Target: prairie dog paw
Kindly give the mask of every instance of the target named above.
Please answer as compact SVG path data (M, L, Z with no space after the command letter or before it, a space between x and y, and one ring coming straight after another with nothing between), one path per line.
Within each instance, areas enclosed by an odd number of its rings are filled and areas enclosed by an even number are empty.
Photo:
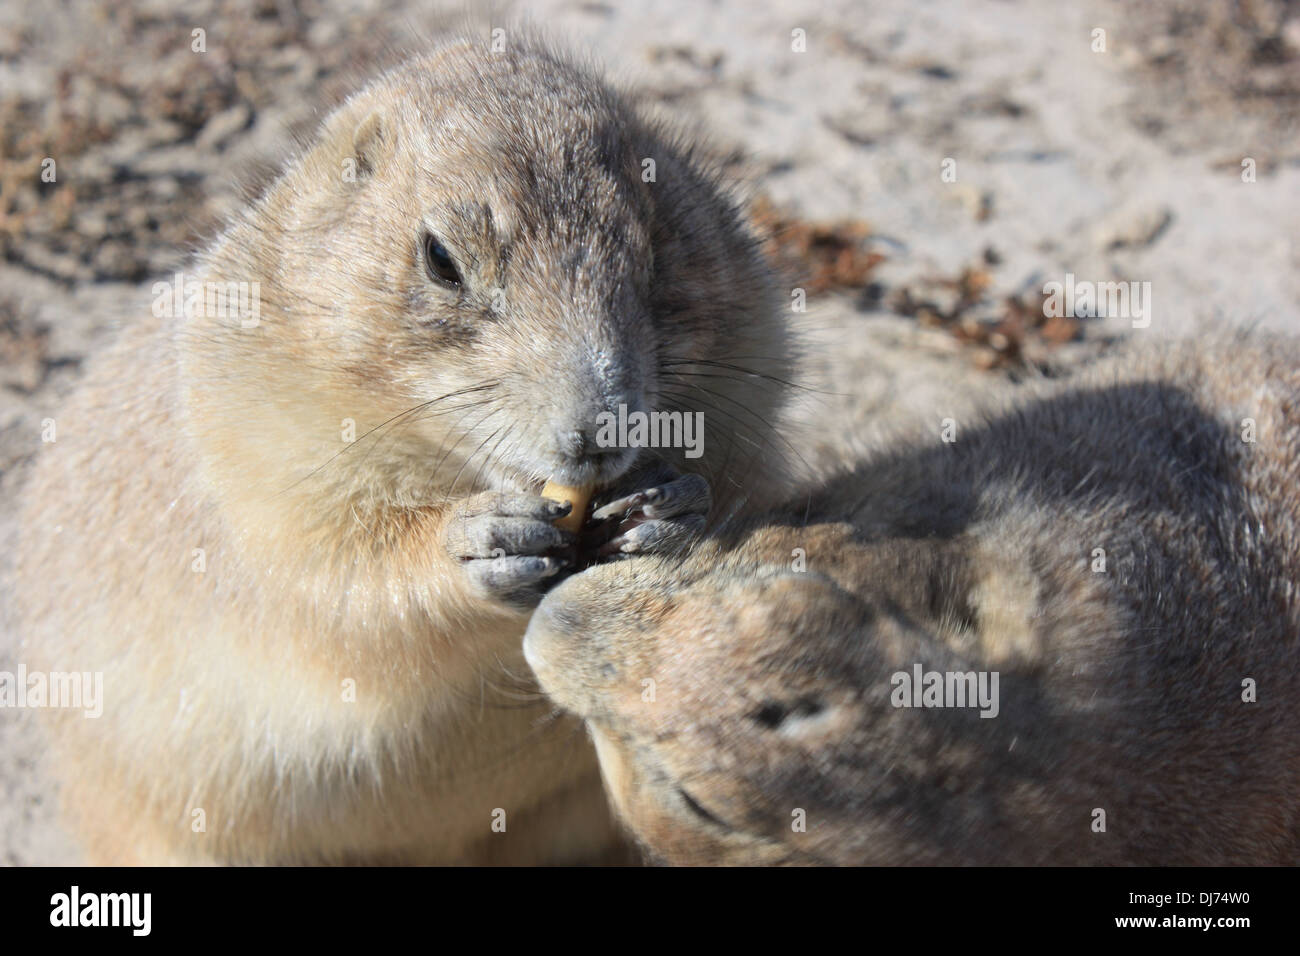
M470 498L459 504L446 526L443 543L449 556L461 565L473 590L485 599L498 602L518 609L528 609L535 606L558 572L572 565L575 542L575 535L554 526L552 522L568 513L569 504L531 495L504 493L484 493Z
M706 526L708 513L711 507L711 493L707 481L699 475L689 474L668 478L643 489L620 497L596 509L592 517L598 519L622 519L617 534L599 548L599 556L605 558L644 553L668 553L687 546Z

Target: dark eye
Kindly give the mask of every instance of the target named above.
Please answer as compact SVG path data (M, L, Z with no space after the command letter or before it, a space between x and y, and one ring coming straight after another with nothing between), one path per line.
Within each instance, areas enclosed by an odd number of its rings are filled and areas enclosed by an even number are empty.
M459 287L463 281L449 252L433 234L426 234L423 243L423 252L426 268L431 278L450 287Z
M711 824L727 830L734 829L702 806L699 802L683 789L679 787L677 793L687 808L699 818Z

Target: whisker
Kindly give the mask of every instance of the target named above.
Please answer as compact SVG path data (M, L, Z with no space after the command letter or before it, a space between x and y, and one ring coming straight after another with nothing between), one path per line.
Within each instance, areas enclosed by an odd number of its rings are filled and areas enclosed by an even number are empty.
M469 464L488 442L506 427L500 426L480 442L478 446L467 456L455 475L447 493L449 497L454 497L455 489L461 475ZM500 409L492 411L484 420L476 424L476 428L498 411Z
M687 386L732 403L744 412L762 423L768 430L772 434L779 438L801 463L805 468L811 471L811 466L798 450L781 431L763 416L739 401L725 394L704 387L695 383L683 382Z
M404 417L423 410L447 399L496 387L497 382L472 386L450 392L412 407L371 428L353 442L348 443L339 451L304 476L270 497L269 500L284 494L316 475L341 456L358 446L360 442L382 429L395 423Z
M708 414L719 416L732 422L733 430L729 432L714 431L715 436L719 435L726 441L727 453L722 468L714 470L726 482L743 492L745 489L743 483L737 478L737 474L751 474L750 469L763 453L772 450L769 443L763 439L757 441L745 433L752 428L748 423L704 400L667 389L661 389L662 394L684 405L690 405L705 409ZM754 449L746 455L742 466L738 469L732 469L730 465L739 449L736 439L744 440Z
M432 470L431 474L436 478L446 460L472 431L480 426L500 410L494 408L468 429L460 430L459 426L464 417L458 420L455 429L460 431L460 435L452 445L441 456ZM446 444L445 438L442 445ZM459 470L456 477L459 477Z
M755 369L718 360L677 358L669 356L660 359L660 368L667 368L685 365L698 365L706 367L721 368L739 372L748 376L752 376L788 387L819 394L841 394L829 392L806 385L789 381Z
M503 443L511 434L516 426L512 423L507 425L504 432L501 437L485 457L478 469L473 480L472 487L479 487L484 471L492 462L494 456Z
M462 403L452 407L433 410L426 408L416 408L417 413L404 418L400 422L392 422L386 435L379 436L367 452L367 456L382 443L385 438L396 438L401 431L430 417L435 417L482 406L490 403L495 399L488 397L475 402Z

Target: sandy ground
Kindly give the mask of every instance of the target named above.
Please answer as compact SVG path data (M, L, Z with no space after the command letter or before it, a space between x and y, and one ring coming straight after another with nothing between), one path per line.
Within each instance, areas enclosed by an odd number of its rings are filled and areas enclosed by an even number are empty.
M849 247L861 265L820 284L811 280L818 244L793 259L791 286L823 287L801 319L814 356L804 380L822 390L805 401L795 442L811 461L833 461L907 418L935 422L1026 376L1078 367L1126 336L1190 335L1212 323L1298 329L1300 186L1300 2L1158 2L1120 5L1098 0L883 0L815 3L676 0L655 5L541 0L507 7L479 24L506 23L514 11L596 58L643 102L698 130L751 197L764 197L790 222ZM148 304L147 283L182 263L343 91L381 63L447 28L459 12L417 2L294 2L168 4L54 3L37 19L22 0L3 0L0 17L0 574L11 559L12 517L25 463L40 450L39 426L75 384L81 361ZM76 849L56 824L38 727L29 713L0 709L0 863L22 865L76 862ZM1070 275L1084 280L1150 282L1150 325L1139 329L1126 314L1048 326L1040 313L1043 285ZM22 660L22 635L6 622L0 632L0 671ZM57 183L39 181L45 157L57 161ZM206 54L190 51L194 28L206 30ZM791 49L794 30L805 30L806 50Z

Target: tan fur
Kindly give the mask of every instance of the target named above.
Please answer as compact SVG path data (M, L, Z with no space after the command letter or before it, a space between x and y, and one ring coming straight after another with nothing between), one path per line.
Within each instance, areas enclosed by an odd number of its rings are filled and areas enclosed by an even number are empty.
M1300 862L1300 351L1295 340L1240 338L1142 349L1071 380L1041 383L975 421L961 421L955 445L927 436L901 437L786 509L729 527L681 563L651 557L585 571L548 594L530 624L524 650L548 694L588 722L619 814L654 857L675 863L1074 864L1272 864ZM990 720L971 708L894 708L891 675L919 664L936 671L1000 671L1000 713ZM1242 700L1247 677L1259 687L1256 703ZM1257 442L1242 441L1244 419L1257 425ZM1092 829L1097 808L1106 811L1105 833ZM795 549L806 552L806 571L793 568ZM1106 550L1106 569L1093 565L1096 548ZM806 814L806 833L792 828L799 810Z
M554 471L547 418L581 410L592 374L640 388L654 408L676 405L661 360L774 356L761 370L785 374L787 348L760 259L728 199L682 143L643 120L587 70L516 31L503 54L489 54L484 41L455 41L378 79L332 113L309 148L188 270L192 279L261 283L260 323L243 329L236 318L140 318L90 370L84 388L57 416L58 442L43 447L25 498L16 588L29 667L103 672L106 701L101 719L56 714L54 740L66 804L94 862L565 862L607 858L615 842L591 750L571 718L556 718L537 692L519 650L526 614L481 598L443 547L446 524L459 500L490 488L535 494ZM419 231L430 219L475 272L458 297L432 287L419 261ZM729 492L731 426L714 421L705 458L689 465ZM715 392L762 415L777 397L737 375L710 379ZM642 182L641 158L657 159L657 182ZM506 811L507 832L493 832L494 810ZM349 419L357 441L340 440ZM191 570L199 548L207 569Z

